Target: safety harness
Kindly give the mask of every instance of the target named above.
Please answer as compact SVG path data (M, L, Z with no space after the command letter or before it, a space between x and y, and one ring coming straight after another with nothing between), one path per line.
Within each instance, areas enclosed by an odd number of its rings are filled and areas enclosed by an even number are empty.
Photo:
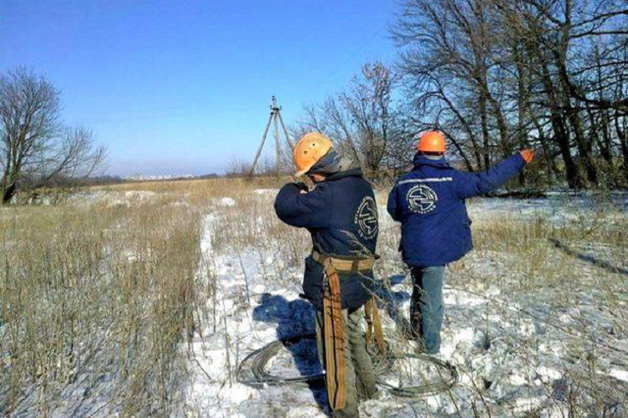
M325 356L326 384L329 402L332 410L339 410L344 408L346 400L345 330L344 320L341 311L341 294L339 273L354 273L367 272L373 268L376 257L343 259L329 256L313 250L312 258L323 266L325 271L323 309L324 324L323 329L325 344ZM376 300L372 298L365 304L366 332L367 349L370 349L372 338L374 333L377 346L381 354L385 354L386 348Z

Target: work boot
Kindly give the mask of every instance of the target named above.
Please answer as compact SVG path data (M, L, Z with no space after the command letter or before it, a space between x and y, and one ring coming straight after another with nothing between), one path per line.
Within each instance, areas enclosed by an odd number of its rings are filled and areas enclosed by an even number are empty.
M333 418L359 418L359 413L356 405L352 408L345 408L341 410L333 411L331 415L332 415Z

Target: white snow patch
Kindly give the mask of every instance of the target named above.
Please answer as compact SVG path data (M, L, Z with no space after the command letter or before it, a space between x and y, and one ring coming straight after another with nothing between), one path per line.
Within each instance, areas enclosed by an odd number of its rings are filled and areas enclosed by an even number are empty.
M277 189L257 189L253 191L258 195L272 195L277 194L279 190Z
M543 377L546 377L550 379L555 379L553 380L559 379L562 375L559 371L553 368L544 366L540 366L536 368L536 372Z
M523 375L517 372L513 372L509 379L509 382L514 385L519 386L526 384L527 380Z
M236 201L233 199L228 197L224 197L220 199L219 204L221 206L228 207L232 207L236 205Z
M454 289L450 289L444 288L444 299L445 305L454 305L467 306L471 307L474 306L478 306L486 303L486 299L479 297L460 292Z
M620 380L627 382L628 382L628 372L627 370L615 369L611 369L608 374L608 375Z
M470 345L474 339L475 332L473 328L470 327L459 330L453 337L453 339L443 341L440 352L444 358L451 359L456 351L460 349L465 345Z

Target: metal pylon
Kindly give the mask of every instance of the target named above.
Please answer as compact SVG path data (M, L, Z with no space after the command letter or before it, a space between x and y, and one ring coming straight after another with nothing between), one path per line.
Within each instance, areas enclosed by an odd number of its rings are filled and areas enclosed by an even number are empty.
M261 143L254 158L249 175L252 176L254 172L257 162L261 154L263 148L270 128L271 122L273 122L273 126L276 151L276 167L277 175L281 175L281 147L279 125L280 124L285 136L287 142L291 149L294 149L294 145L290 138L282 117L280 112L282 108L277 105L277 100L275 96L272 96L270 108L271 110L264 132Z

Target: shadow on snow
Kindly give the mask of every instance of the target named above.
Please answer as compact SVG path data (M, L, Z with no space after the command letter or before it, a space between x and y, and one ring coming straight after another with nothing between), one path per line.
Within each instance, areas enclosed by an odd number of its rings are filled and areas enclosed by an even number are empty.
M260 303L253 311L253 319L257 321L277 324L277 338L281 340L289 337L306 334L315 333L315 310L312 304L306 300L298 299L290 301L279 295L266 294L262 295ZM302 376L322 373L323 369L318 358L315 346L312 350L304 350L303 344L284 344L285 349L290 352L297 369ZM325 387L323 380L322 381L308 382L308 386L320 408L324 411L328 411Z

